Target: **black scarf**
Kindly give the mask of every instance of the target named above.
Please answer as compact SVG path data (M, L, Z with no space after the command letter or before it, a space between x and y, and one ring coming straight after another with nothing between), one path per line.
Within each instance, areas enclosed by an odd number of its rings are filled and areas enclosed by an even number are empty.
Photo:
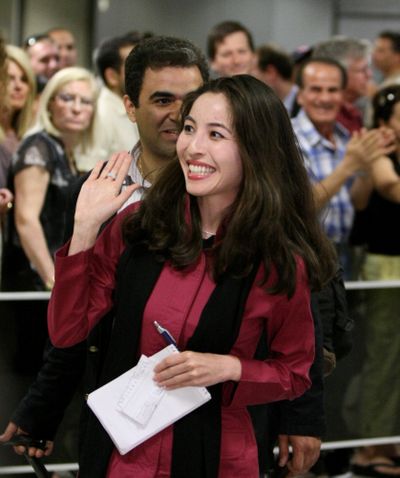
M115 296L115 320L107 356L99 387L136 365L138 358L138 352L144 308L160 274L164 264L151 253L140 247L128 247L122 256L118 266ZM208 388L213 399L174 424L171 478L217 478L219 465L221 430L221 401L222 383ZM220 354L228 354L237 339L248 294L254 281L259 265L255 265L248 277L242 279L226 278L217 284L204 309L197 327L187 344L187 350ZM80 478L99 478L105 476L113 445L111 440L94 414L90 413L80 457Z

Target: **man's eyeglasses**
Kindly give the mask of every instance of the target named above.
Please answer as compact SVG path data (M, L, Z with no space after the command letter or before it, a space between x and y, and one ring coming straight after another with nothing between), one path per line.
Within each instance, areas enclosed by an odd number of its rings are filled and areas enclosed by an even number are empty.
M92 99L84 97L77 95L66 93L59 93L55 95L55 98L57 98L62 102L66 104L66 105L73 106L78 99L80 104L80 105L87 108L92 107L94 106L94 102Z

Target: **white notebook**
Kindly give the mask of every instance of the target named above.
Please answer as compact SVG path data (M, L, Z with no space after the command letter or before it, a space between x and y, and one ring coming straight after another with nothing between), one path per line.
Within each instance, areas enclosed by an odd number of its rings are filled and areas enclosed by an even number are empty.
M170 354L179 352L174 345L170 345L151 357L142 356L136 366L90 394L87 403L99 420L122 455L127 453L135 447L211 399L211 396L205 387L186 387L168 391L161 389L154 384L153 378L155 365Z

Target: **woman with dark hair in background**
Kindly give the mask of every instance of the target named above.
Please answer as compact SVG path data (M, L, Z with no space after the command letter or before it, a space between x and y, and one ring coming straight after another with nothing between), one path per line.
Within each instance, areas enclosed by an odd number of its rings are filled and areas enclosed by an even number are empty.
M247 406L300 396L309 385L308 371L314 357L314 336L310 305L310 288L318 288L335 272L335 255L318 222L309 182L285 109L271 89L251 76L243 75L213 81L187 97L182 108L183 127L177 142L178 159L168 164L141 204L131 205L121 212L96 240L100 225L116 212L137 186L120 189L132 158L126 154L115 155L104 168L98 163L78 197L73 238L56 256L56 279L50 303L48 320L51 339L56 346L65 347L82 341L101 317L115 305L116 318L101 380L103 384L131 368L142 353L149 356L166 346L152 323L156 319L171 332L183 352L164 359L154 369L156 383L168 389L192 386L210 386L211 401L146 441L123 456L119 454L95 417L90 416L82 455L89 455L80 471L81 476L190 477L258 477L257 448ZM268 343L268 359L264 361L252 359L264 328Z
M359 413L360 436L365 438L397 436L400 424L400 386L398 365L400 361L400 344L399 323L400 295L397 288L378 288L368 290L365 297L366 303L365 325L366 329L366 355L361 375ZM373 97L373 128L384 126L391 129L395 133L396 150L390 155L379 158L372 163L369 175L358 179L360 181L369 182L369 195L359 207L362 211L367 223L364 235L366 250L365 262L362 271L364 280L400 280L400 236L396 222L400 216L400 86L392 85L381 90ZM397 454L395 445L381 445L361 448L354 454L352 469L356 474L365 476L400 477L400 455Z

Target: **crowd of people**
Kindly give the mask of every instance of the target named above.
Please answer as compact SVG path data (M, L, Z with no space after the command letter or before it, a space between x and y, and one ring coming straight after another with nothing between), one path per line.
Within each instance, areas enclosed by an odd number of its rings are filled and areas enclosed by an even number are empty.
M163 347L152 324L156 318L173 333L182 352L173 359L166 359L155 368L155 381L166 389L192 385L210 387L213 401L121 457L94 415L84 405L79 462L81 476L256 477L272 469L271 452L274 442L279 446L279 467L287 467L290 476L306 473L316 463L325 429L323 406L323 374L332 371L339 348L332 339L326 304L336 313L337 304L330 293L333 280L400 280L400 242L393 226L400 200L400 32L383 31L372 46L367 40L337 36L291 54L270 43L256 47L250 31L237 21L224 21L208 32L207 57L188 40L131 32L103 40L94 53L95 74L77 64L77 48L72 32L60 27L27 38L22 47L1 43L0 184L2 291L52 291L48 314L45 302L19 303L14 307L18 351L17 371L38 374L0 439L4 442L17 432L48 440L46 450L30 448L31 455L50 455L58 426L82 376L88 393L134 366L140 354L152 355ZM359 409L362 437L393 436L400 409L400 388L396 372L400 349L396 327L398 294L395 289L376 289L366 295L366 357L361 376L362 398ZM400 476L399 456L394 445L359 448L351 458L354 473L375 477ZM267 408L251 410L255 432L246 407L270 403ZM371 61L383 79L372 81Z

